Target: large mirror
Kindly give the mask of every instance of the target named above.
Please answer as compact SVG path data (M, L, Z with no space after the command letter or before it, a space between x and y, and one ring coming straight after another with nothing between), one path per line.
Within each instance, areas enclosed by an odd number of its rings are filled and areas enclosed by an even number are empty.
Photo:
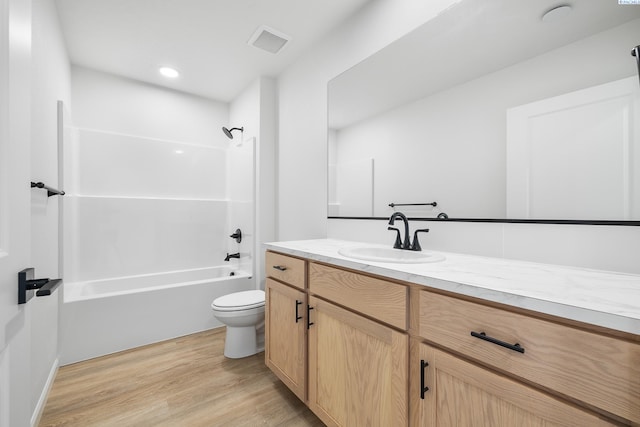
M506 0L463 0L430 21L330 81L328 88L329 217L387 217L396 209L412 217L435 218L444 214L450 219L509 219L594 221L640 221L640 86L637 61L630 53L640 42L640 5L618 4L618 0L580 0L560 4L556 1Z

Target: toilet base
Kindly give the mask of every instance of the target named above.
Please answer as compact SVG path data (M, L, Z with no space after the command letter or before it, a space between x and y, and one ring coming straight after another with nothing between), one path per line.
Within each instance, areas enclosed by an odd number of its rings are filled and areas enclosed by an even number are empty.
M259 347L258 339L256 330L256 326L238 327L233 327L227 326L226 331L224 354L225 357L234 359L238 358L242 358L254 355L263 350L263 345Z

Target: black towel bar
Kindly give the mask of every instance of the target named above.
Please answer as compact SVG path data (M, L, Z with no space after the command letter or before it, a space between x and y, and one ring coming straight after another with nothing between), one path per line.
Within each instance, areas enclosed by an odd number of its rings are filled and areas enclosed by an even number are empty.
M392 208L396 206L431 206L435 207L437 206L437 202L433 201L435 202L427 203L413 203L403 204L391 203L387 206L393 207Z
M65 195L65 192L48 186L46 185L42 182L37 182L37 183L32 181L31 184L31 188L39 188L47 190L47 196L50 197L56 195L61 195L61 196Z

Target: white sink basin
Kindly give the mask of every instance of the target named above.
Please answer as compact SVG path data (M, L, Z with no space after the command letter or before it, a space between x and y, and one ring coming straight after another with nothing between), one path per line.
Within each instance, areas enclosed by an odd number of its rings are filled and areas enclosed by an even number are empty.
M441 255L432 253L379 247L357 247L353 248L341 248L337 252L344 257L368 261L392 263L427 263L443 261L445 257Z

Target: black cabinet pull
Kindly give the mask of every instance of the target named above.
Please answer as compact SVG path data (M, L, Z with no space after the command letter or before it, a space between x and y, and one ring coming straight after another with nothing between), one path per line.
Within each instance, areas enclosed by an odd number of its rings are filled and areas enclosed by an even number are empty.
M278 265L274 265L273 268L280 271L285 271L287 268L283 266Z
M300 304L301 306L302 302L303 301L296 300L295 314L296 316L295 323L299 323L297 322L302 319L302 316L299 316L299 312L298 309Z
M312 322L310 322L310 310L313 310L314 308L308 305L307 306L307 329L309 329L311 325L315 324Z
M471 336L490 342L509 349L521 353L525 353L525 348L521 347L519 343L513 344L508 343L489 336L487 336L485 332L479 332L471 331Z
M425 382L426 378L425 368L429 366L428 362L424 360L421 360L420 384L421 389L420 394L421 399L425 399L425 392L429 391L429 387L425 386Z

